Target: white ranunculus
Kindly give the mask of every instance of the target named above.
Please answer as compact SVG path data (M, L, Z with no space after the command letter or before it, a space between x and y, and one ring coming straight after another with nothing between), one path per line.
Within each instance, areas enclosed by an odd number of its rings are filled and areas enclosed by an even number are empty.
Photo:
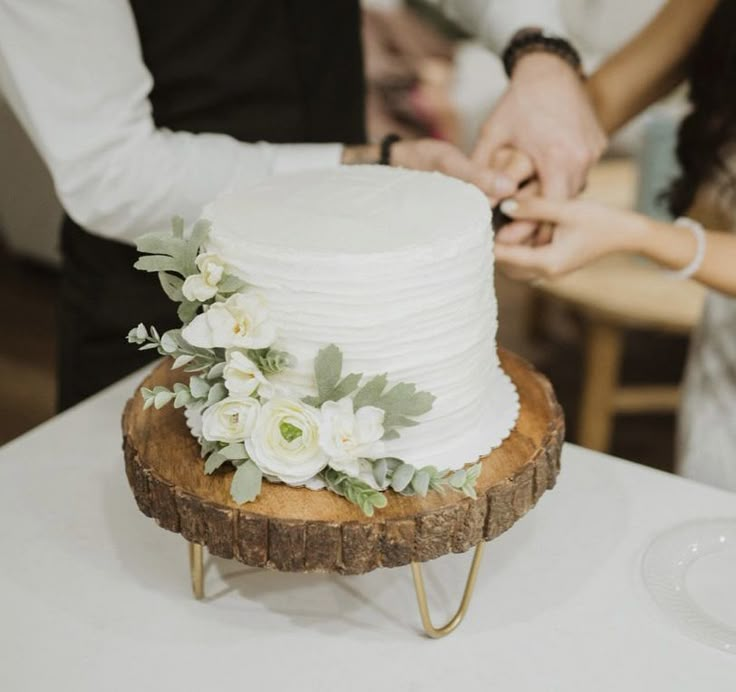
M291 485L300 485L305 483L322 470L328 461L319 444L320 411L297 400L275 397L262 406L258 421L252 436L246 440L246 449L250 457L265 474L272 475Z
M243 293L236 293L223 302L216 302L192 320L182 331L183 338L193 346L207 348L261 349L271 346L275 338L275 329L269 318L268 310L262 296L258 292L248 291Z
M201 273L187 277L182 286L182 292L185 298L191 301L205 302L216 295L219 283L225 271L225 263L216 253L202 253L194 260Z
M269 398L273 388L261 372L256 364L241 351L231 350L226 353L226 363L223 373L226 388L231 395L249 396L258 390L259 394Z
M226 443L241 442L250 436L255 428L259 417L260 404L257 400L249 397L228 397L204 409L202 416L202 434L205 439L213 442L217 441Z
M355 411L351 397L345 397L337 402L327 401L321 407L322 421L320 429L320 445L330 458L329 464L331 468L355 477L359 476L361 468L359 462L360 458L375 458L383 455L383 443L380 441L384 433L383 423L385 414L383 410L370 406L364 406Z

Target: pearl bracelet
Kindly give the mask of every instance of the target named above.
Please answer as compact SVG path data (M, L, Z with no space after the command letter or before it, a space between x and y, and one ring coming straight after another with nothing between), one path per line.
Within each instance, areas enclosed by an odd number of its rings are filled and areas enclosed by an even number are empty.
M667 271L666 274L673 279L683 280L691 278L698 270L702 264L705 256L706 246L706 237L704 228L700 223L688 217L679 217L674 222L675 225L687 228L692 232L697 244L694 256L690 263L681 269L672 271Z

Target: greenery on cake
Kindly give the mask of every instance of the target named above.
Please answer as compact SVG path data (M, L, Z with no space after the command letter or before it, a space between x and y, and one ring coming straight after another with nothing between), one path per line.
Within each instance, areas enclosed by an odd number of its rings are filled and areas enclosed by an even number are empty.
M223 258L207 250L210 222L198 221L187 235L182 220L176 218L169 233L147 234L138 240L138 250L144 254L134 265L139 270L157 273L163 290L177 305L182 327L159 334L155 327L140 324L128 333L128 341L143 350L154 349L189 375L172 387L141 388L144 408L171 406L184 410L188 426L201 447L205 473L211 474L228 465L234 467L230 492L237 504L252 501L260 494L263 480L316 489L326 488L359 506L367 516L387 504L386 489L402 494L424 496L433 491L456 490L474 498L480 464L454 471L427 466L419 468L384 454L385 442L399 437L402 428L419 425L421 417L432 409L435 397L410 383L390 383L385 374L343 373L343 354L336 344L325 345L315 356L313 392L299 397L280 375L296 365L293 356L274 347L277 337L264 296L233 273Z

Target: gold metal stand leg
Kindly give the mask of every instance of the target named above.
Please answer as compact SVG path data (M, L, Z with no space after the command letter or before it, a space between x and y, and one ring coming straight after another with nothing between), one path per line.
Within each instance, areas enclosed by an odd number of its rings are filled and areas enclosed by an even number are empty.
M476 547L460 605L454 616L444 625L436 628L432 623L427 601L426 592L420 563L412 562L411 566L418 604L423 626L427 635L432 638L441 638L453 632L461 622L467 612L474 588L485 544L482 540Z
M204 597L203 566L203 545L189 542L189 558L192 588L193 594L195 599L200 600Z

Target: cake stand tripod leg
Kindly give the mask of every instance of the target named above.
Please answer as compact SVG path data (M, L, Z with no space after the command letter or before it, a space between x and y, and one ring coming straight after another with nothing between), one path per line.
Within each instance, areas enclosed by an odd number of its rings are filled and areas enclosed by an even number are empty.
M189 559L191 578L192 590L195 599L200 600L204 597L203 564L203 545L189 542Z
M418 604L423 626L427 635L432 638L441 638L453 632L461 622L467 612L474 588L484 548L485 542L481 541L476 547L465 587L459 608L450 620L444 625L436 628L432 623L427 600L425 587L420 563L412 562L411 567Z

